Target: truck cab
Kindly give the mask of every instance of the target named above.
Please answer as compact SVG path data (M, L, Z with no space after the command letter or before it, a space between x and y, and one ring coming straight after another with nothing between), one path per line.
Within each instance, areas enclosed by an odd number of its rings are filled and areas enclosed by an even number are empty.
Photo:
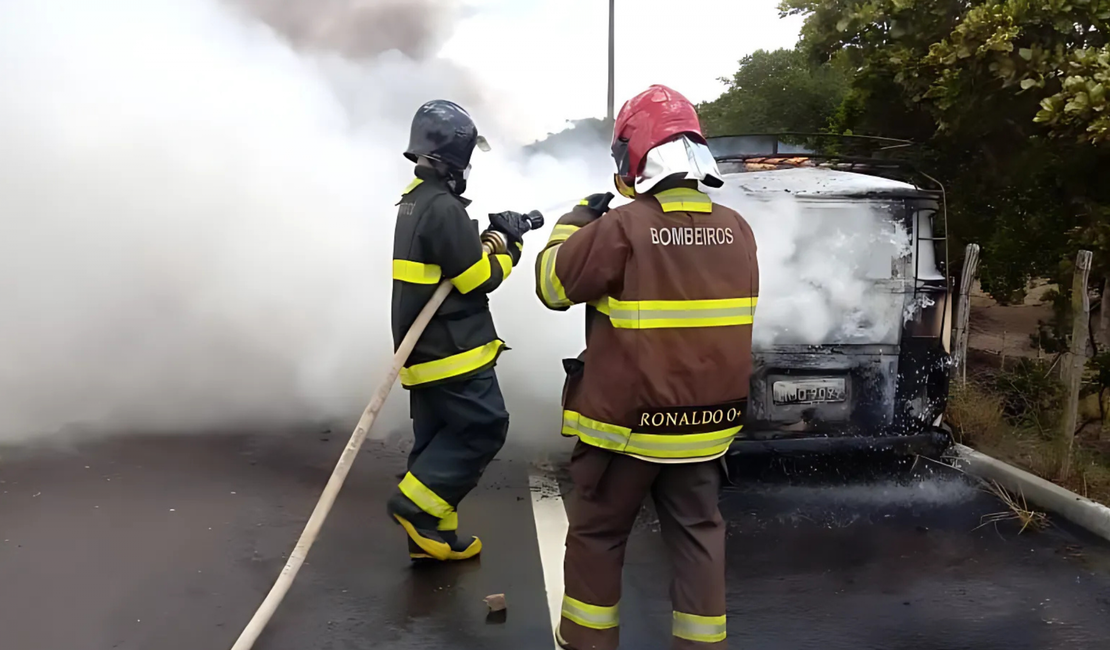
M731 449L732 454L777 453L815 453L884 449L906 454L940 455L951 443L940 425L947 402L950 366L951 288L947 272L947 247L943 189L910 166L892 159L888 151L905 145L880 140L839 138L829 153L820 146L827 136L731 136L708 139L726 185L711 193L714 201L737 210L752 225L760 255L760 295L753 328L753 371L746 424ZM865 156L844 152L862 141L880 150Z

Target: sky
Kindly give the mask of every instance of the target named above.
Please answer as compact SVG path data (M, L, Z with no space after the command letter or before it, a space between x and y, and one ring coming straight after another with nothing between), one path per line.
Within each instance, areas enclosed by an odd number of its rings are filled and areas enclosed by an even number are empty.
M527 142L563 128L569 119L605 116L607 92L608 4L605 0L466 0L464 16L438 54L468 68L498 102L514 127L516 136ZM798 17L779 19L776 0L616 0L616 110L626 100L655 82L671 86L695 102L713 99L725 89L719 78L733 75L742 57L757 50L790 47L796 42L802 22Z

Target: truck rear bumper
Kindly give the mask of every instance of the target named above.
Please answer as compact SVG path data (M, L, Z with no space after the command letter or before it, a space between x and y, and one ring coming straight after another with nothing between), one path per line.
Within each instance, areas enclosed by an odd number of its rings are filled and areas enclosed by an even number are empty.
M782 455L831 454L871 451L937 457L952 445L952 439L945 431L934 429L922 433L909 435L861 436L825 436L810 434L802 437L754 438L737 439L732 444L727 455Z

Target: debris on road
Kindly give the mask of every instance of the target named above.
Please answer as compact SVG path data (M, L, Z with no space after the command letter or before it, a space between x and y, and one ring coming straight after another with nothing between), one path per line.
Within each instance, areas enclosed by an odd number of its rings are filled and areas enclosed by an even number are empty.
M985 489L1005 504L1010 509L1007 511L983 515L981 527L989 524L1007 520L1017 520L1022 524L1019 535L1027 529L1042 530L1048 526L1047 514L1030 509L1023 494L1014 496L996 481L984 481Z
M505 598L504 594L493 594L485 598L484 601L489 608L486 619L486 624L504 624L507 620L507 612Z

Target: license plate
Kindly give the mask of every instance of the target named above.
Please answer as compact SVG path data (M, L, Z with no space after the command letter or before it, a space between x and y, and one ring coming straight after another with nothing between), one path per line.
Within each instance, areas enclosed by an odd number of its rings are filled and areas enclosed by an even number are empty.
M821 379L807 379L783 381L776 381L773 385L773 399L775 404L785 405L833 403L845 402L846 383L844 378L823 378Z

